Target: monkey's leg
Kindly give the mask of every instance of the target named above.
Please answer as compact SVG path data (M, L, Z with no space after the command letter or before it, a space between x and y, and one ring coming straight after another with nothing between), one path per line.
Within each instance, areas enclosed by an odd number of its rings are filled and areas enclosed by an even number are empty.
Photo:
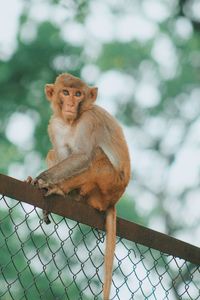
M83 196L87 195L87 203L94 208L100 211L104 211L108 208L107 202L104 196L99 189L96 183L92 181L91 173L89 172L85 172L82 174L74 177L65 181L61 184L59 185L60 189L66 193L67 193L72 190L74 190L78 188L80 189L80 195Z
M85 195L89 196L88 203L95 208L102 211L107 209L110 205L109 201L112 197L110 192L112 189L115 190L115 182L116 172L104 152L98 150L92 161L89 168L81 173L70 178L58 184L59 188L65 193L67 193L72 190L79 188L80 190L80 194L84 196Z
M105 200L103 195L98 188L95 188L89 195L87 201L88 204L99 211L106 211L106 210L108 206L106 201Z
M58 184L59 188L66 194L75 189L80 189L80 195L84 196L94 189L95 185L91 177L91 170L89 169L86 171L85 171L78 175L72 177Z
M114 173L112 165L102 150L98 149L97 149L91 162L90 165L87 170L85 170L79 174L73 176L65 180L58 184L59 188L65 193L67 193L74 189L80 188L80 193L81 195L85 195L89 194L99 186L99 182L104 183L105 186L105 182L109 181L109 182L106 186L106 190L112 186ZM95 193L96 195L96 190Z

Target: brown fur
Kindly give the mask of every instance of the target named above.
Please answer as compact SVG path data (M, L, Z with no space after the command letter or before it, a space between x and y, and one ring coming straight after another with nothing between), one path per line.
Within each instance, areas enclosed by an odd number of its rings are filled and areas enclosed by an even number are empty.
M62 193L66 194L72 190L79 189L81 194L87 199L88 204L100 211L106 211L106 230L107 234L105 256L104 300L108 300L109 298L112 276L113 260L115 247L116 231L116 214L115 205L123 193L128 183L130 176L130 160L127 145L122 131L116 120L106 111L93 103L96 99L97 93L97 89L88 87L83 81L69 74L61 74L56 80L54 84L46 85L46 94L52 105L53 115L50 121L48 129L53 148L48 153L47 158L48 170L40 174L37 179L41 188L46 187L49 193ZM82 94L77 96L77 91ZM65 88L67 91L63 92Z

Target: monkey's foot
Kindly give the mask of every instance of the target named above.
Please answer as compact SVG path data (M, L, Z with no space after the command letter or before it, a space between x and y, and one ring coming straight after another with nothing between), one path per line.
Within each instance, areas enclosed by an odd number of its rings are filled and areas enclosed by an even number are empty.
M58 185L54 184L50 184L43 180L44 179L39 179L35 178L34 180L31 176L27 176L29 177L24 181L26 182L33 185L38 187L40 189L44 189L48 191L45 194L45 196L48 196L52 194L57 194L63 196L65 196L65 194L62 189L59 188Z
M79 202L83 200L83 196L79 194L77 194L75 198L76 201Z
M38 179L37 182L38 187L41 189L45 189L48 191L45 194L45 196L48 196L52 194L57 194L63 196L65 196L64 192L57 186L59 185L54 184L50 184L42 179Z
M47 210L43 210L43 220L47 225L51 223L50 219L49 218L49 214Z

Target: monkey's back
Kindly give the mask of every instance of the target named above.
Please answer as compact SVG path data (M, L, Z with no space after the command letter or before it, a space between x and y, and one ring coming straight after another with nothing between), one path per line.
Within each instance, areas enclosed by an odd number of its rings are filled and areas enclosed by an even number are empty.
M127 186L130 178L130 158L128 148L122 129L116 119L112 116L104 109L99 106L94 105L89 112L91 116L95 125L94 129L96 141L97 141L98 145L103 151L106 155L115 169L124 176L124 182Z

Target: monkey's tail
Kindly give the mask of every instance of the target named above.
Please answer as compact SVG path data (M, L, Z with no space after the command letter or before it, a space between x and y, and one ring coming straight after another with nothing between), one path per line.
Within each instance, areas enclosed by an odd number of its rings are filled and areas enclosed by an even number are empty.
M115 207L110 207L106 212L106 247L105 251L104 272L104 280L103 295L103 299L105 300L109 300L110 291L112 279L112 274L113 266L114 256L116 241L116 211Z

